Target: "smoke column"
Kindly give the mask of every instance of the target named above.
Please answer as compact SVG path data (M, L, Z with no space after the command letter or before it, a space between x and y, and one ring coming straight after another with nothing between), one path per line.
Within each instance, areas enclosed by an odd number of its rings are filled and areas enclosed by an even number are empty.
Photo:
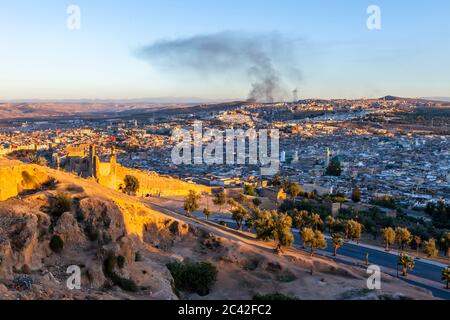
M277 32L265 33L253 33L228 31L218 33L171 40L160 40L140 49L137 54L141 58L146 60L153 66L165 71L169 70L176 71L182 69L202 75L219 76L222 72L231 71L243 71L249 82L250 86L249 99L257 101L265 101L269 102L286 99L291 91L285 88L284 77L297 82L301 78L296 59L296 53L298 40L287 39Z

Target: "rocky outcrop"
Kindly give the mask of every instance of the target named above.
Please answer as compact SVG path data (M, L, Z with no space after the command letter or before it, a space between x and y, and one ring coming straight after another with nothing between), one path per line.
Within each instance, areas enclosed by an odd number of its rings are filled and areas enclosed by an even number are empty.
M59 218L55 227L54 228L54 234L59 235L63 240L67 248L79 248L85 246L87 241L85 234L81 230L79 224L71 212L66 212Z
M42 260L46 255L48 251L48 246L44 239L45 239L50 223L49 217L45 214L25 204L20 203L16 201L12 201L0 207L0 275L5 278L11 278L14 271L29 270L36 270L42 267Z
M12 279L14 262L13 254L11 246L9 240L4 237L0 239L0 279Z
M92 263L87 269L87 276L89 283L90 288L95 289L101 289L106 284L107 280L103 272L103 268L101 263L98 260L97 263Z
M91 198L85 198L79 202L79 206L77 209L77 213L78 217L81 222L88 237L92 241L99 241L102 243L108 243L117 241L126 234L126 229L124 223L124 219L123 214L119 208L112 202Z
M146 248L142 240L145 227L150 224L154 225L153 236L171 245L187 236L189 229L187 225L162 217L139 205L121 200L114 201L85 195L82 189L69 188L61 183L54 191L42 191L22 198L0 202L0 284L5 281L4 285L11 290L0 296L0 298L13 297L42 297L43 291L46 295L71 294L65 286L67 276L66 271L68 266L75 265L82 269L82 277L83 289L101 293L105 288L117 286L123 294L140 294L141 290L146 294L147 298L176 299L172 289L172 278L164 264L154 262L145 256ZM66 197L72 198L72 206L70 210L57 216L52 209L52 201L60 192L64 192ZM18 291L13 280L23 275L32 280L31 287L27 292ZM62 250L55 251L49 241L56 236L63 241ZM115 261L112 269L108 270L106 263L111 256ZM46 290L37 289L44 283ZM142 234L138 234L137 230L141 230Z

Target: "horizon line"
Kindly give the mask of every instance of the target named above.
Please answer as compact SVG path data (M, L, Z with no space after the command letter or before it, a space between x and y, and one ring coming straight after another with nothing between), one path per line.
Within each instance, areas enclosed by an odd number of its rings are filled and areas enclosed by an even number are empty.
M97 102L104 103L110 102L123 103L215 103L238 102L272 103L292 103L296 101L252 101L248 99L238 98L212 98L190 97L147 97L145 98L24 98L4 99L0 99L0 103L60 103L64 102L73 103L93 103ZM431 100L436 99L439 101L441 99L450 101L450 96L404 97L393 95L385 95L378 97L349 97L345 98L341 97L340 98L330 97L326 98L318 97L311 97L298 99L297 101L308 100L378 100L387 97L392 97L400 99L416 99Z

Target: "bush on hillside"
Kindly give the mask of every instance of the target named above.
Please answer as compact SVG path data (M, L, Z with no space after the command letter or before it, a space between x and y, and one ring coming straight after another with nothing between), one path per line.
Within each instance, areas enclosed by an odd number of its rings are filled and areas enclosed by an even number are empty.
M67 193L59 192L51 201L51 212L53 215L58 217L62 215L63 213L68 212L71 210L73 201L71 197Z
M64 247L64 243L63 239L59 236L58 235L54 235L51 239L49 245L51 250L55 253L61 253Z
M174 285L177 290L190 292L199 294L201 296L205 296L209 294L211 285L216 281L218 272L215 266L207 262L194 263L186 262L184 263L178 262L166 264L174 279Z
M273 293L271 294L256 294L253 298L253 300L258 301L291 301L298 300L298 298L292 296L286 295L279 293Z

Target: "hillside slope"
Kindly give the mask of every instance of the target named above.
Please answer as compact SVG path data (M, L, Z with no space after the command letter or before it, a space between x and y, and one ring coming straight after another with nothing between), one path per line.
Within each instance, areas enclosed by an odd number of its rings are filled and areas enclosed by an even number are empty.
M329 260L311 257L295 250L287 250L284 256L278 256L273 253L273 244L259 241L243 234L234 233L205 223L176 215L135 198L69 174L40 167L28 166L21 169L39 172L39 176L48 176L48 182L33 190L29 188L16 197L0 203L0 299L239 299L251 299L255 294L279 292L296 296L302 299L433 299L429 293L387 276L383 277L383 291L373 292L366 290L366 275L361 270L339 265ZM218 268L218 278L207 296L201 297L196 294L174 291L172 277L166 266L170 261L209 261ZM82 273L81 290L69 290L65 284L69 276L66 272L70 265L80 266ZM58 236L63 242L62 250L57 252L50 250L50 240ZM4 160L1 164L2 168L18 165ZM65 208L62 199L72 199L72 205ZM121 266L109 262L122 256Z

